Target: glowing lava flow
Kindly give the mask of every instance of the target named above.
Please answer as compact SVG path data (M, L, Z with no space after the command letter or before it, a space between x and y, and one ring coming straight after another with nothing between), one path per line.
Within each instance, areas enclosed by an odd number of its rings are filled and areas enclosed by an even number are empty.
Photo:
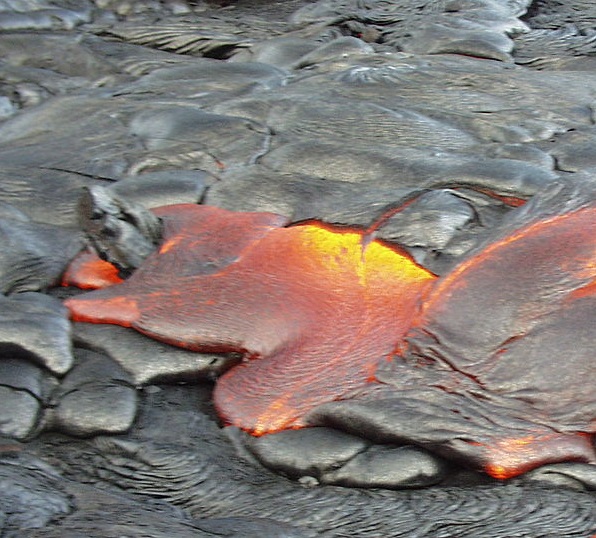
M378 361L389 355L409 326L421 299L436 278L399 249L369 238L363 231L334 227L317 222L285 227L283 218L267 214L235 213L207 206L179 205L158 210L166 226L162 246L124 283L67 300L73 320L128 325L154 338L193 350L242 351L249 360L225 374L218 382L213 397L221 418L256 435L304 425L303 418L315 406L348 396L373 379Z
M417 264L401 249L374 239L370 232L310 222L289 226L285 218L267 213L236 213L208 206L178 205L156 209L164 224L163 243L127 281L66 300L74 320L130 326L156 339L193 350L242 352L247 360L220 377L214 392L215 405L223 421L258 435L307 425L309 412L323 404L347 406L355 395L358 402L374 401L381 390L385 398L410 398L413 390L423 387L433 401L422 400L406 413L398 408L394 424L399 440L408 440L468 463L498 478L509 478L546 463L562 461L596 461L592 442L596 427L594 391L596 372L593 353L594 320L596 316L596 207L592 206L523 225L469 258L440 280ZM427 407L432 409L432 420L419 420ZM374 422L380 414L372 413L365 419Z

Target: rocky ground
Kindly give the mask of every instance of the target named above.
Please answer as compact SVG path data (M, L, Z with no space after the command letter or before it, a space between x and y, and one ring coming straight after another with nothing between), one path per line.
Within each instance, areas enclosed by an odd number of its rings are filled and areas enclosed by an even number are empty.
M596 531L596 467L579 461L546 465L508 482L497 481L425 448L394 442L377 445L378 422L359 433L327 417L327 426L252 439L235 428L221 428L210 397L215 379L241 360L237 355L198 354L161 343L122 327L71 322L61 300L81 291L60 285L67 264L90 243L81 219L80 199L97 186L122 203L111 215L118 235L138 224L128 202L147 208L177 203L202 203L238 211L271 211L296 222L313 218L340 225L368 226L386 210L408 202L407 209L392 216L378 232L380 238L401 245L423 266L440 276L535 214L553 215L593 203L596 132L594 125L596 11L589 1L394 1L372 0L192 2L0 0L0 302L0 536L378 536L587 537ZM581 385L589 388L596 378L593 366ZM588 414L594 412L594 400L578 400Z

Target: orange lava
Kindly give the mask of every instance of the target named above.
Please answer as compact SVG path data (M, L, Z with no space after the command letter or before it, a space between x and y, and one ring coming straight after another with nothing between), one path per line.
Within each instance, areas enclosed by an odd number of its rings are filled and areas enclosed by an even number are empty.
M436 277L416 264L404 251L368 237L364 231L332 226L316 222L286 227L283 217L259 213L235 213L207 206L181 205L155 211L164 221L165 235L161 247L125 283L66 300L74 320L130 326L157 339L193 350L241 351L251 359L228 372L219 380L213 397L221 418L256 435L304 425L303 417L315 406L347 396L370 381L379 360L389 355L410 324L418 305Z
M379 360L388 355L407 329L423 295L435 279L432 274L418 266L406 254L375 240L363 247L363 232L338 229L319 223L280 229L267 236L246 262L249 266L262 264L268 279L262 311L272 316L262 320L250 349L257 347L262 359L239 365L219 379L214 395L216 407L226 422L239 426L257 435L304 425L303 418L309 410L323 403L342 398L369 382Z
M95 252L87 250L80 253L70 264L63 276L62 281L62 286L75 286L84 289L99 289L123 282L118 273L118 269L110 263L99 258Z

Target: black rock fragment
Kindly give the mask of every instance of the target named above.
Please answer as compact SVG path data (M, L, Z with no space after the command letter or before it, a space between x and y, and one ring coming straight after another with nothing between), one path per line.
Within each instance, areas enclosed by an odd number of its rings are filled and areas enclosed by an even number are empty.
M183 203L199 203L208 187L216 181L214 177L205 172L197 170L166 170L158 172L151 172L134 176L127 176L106 188L120 198L126 198L147 208Z
M100 256L125 272L133 270L140 266L144 259L155 250L161 239L161 223L159 218L139 204L113 194L105 188L100 186L94 186L84 192L80 202L80 214L81 224L92 244Z

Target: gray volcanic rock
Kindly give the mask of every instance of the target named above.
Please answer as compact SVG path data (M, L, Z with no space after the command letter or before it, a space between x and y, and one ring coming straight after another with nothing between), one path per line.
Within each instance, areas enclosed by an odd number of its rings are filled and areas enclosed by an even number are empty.
M26 391L15 389L0 385L0 401L1 405L0 418L0 434L17 439L25 439L33 433L41 415L41 407L40 403L36 398Z
M4 249L0 271L0 317L0 431L24 442L2 441L0 448L0 534L10 536L398 536L417 537L590 536L596 527L594 465L571 462L545 466L502 485L435 456L436 445L455 446L472 435L507 433L512 425L482 403L463 409L457 394L437 390L438 381L415 375L409 394L396 396L394 388L407 379L395 364L378 372L394 392L334 403L311 416L327 426L249 439L230 428L219 429L210 399L212 382L241 358L193 353L152 341L125 328L77 323L73 329L77 360L73 360L70 323L57 300L37 292L57 283L66 264L82 246L77 206L83 190L97 186L145 208L174 203L206 203L237 210L278 212L295 221L312 219L367 228L376 223L373 236L401 245L437 275L510 233L537 213L549 218L578 208L578 200L594 201L594 62L595 7L587 0L557 1L497 0L309 0L211 2L103 0L0 0L0 73L0 232ZM510 343L504 356L520 355L514 384L523 384L529 360L537 354L555 359L591 353L590 307ZM470 342L490 347L483 335L498 329L497 314L506 306L482 286L465 310ZM441 331L440 343L416 336L428 355L442 350L450 336ZM140 213L123 207L115 220L135 230ZM590 391L590 375L584 375L569 403ZM544 387L563 381L554 361ZM470 353L467 344L458 349L454 362ZM406 442L425 444L428 450L402 445ZM73 293L62 289L50 291L57 296Z
M137 393L133 386L131 377L113 361L107 357L91 351L80 349L76 351L77 363L64 379L52 395L51 412L48 420L50 427L75 436L90 436L108 433L121 433L127 431L133 423L137 410Z
M558 536L582 538L591 532L596 524L596 513L593 494L566 489L516 485L461 487L441 487L411 491L361 490L331 486L309 487L272 474L239 456L216 425L196 410L200 407L197 394L191 397L177 386L152 395L152 405L139 418L133 431L121 437L102 437L89 441L46 439L54 452L60 453L60 471L67 477L85 476L122 492L134 491L145 496L153 496L157 490L161 498L183 508L195 517L243 517L257 506L261 517L298 526L308 535L335 537L348 535L367 536L403 536L428 537L437 535L500 538L505 534L538 535L545 530ZM45 450L41 439L32 444L32 450Z
M256 438L246 435L244 441L249 449L264 465L277 471L296 478L310 477L320 480L322 476L351 460L370 446L366 440L355 436L325 428L309 428L304 430L289 430Z
M297 479L304 484L322 483L354 487L400 489L433 485L442 481L447 474L448 466L438 458L421 449L414 447L373 446L364 439L328 428L315 427L302 430L290 430L255 438L247 438L245 441L250 451L267 467Z
M47 383L43 371L27 360L14 358L2 357L0 361L0 434L17 439L25 439L35 433L42 416L42 405L44 401Z
M52 229L48 224L72 229L77 227L78 223L77 205L83 188L94 184L94 180L76 173L39 166L11 166L7 165L0 170L0 201L12 205L34 222L39 224L38 229L46 227ZM64 241L64 233L54 234L53 241ZM61 249L57 249L52 256L57 256Z
M129 271L138 268L148 255L156 249L161 240L161 233L162 227L160 219L142 205L119 196L114 192L100 186L95 186L83 192L80 202L80 222L91 243L101 258L113 264L123 271Z
M353 487L397 489L414 488L436 485L444 479L448 471L448 465L435 456L420 448L407 446L399 447L389 447L377 446L355 457L339 469L325 474L322 478L322 483Z
M85 22L89 22L91 15L91 3L85 0L75 5L66 1L68 7L64 7L58 2L50 2L42 0L9 0L0 2L0 28L5 31L18 30L25 30L71 29Z
M592 173L596 167L596 160L595 156L596 144L596 129L587 127L567 132L557 138L553 143L551 142L549 149L550 153L556 161L558 170L575 173L582 171Z
M135 386L157 383L180 382L195 382L201 379L210 379L222 373L238 362L239 358L217 354L199 354L154 341L133 331L118 326L78 323L74 325L74 342L89 348L99 350L111 357L130 375Z
M82 237L79 233L60 229L55 226L17 219L9 218L0 218L0 243L3 253L0 259L0 292L5 294L32 291L40 291L58 283L61 276L70 260L80 251L83 245Z
M159 105L141 110L130 119L129 134L138 140L147 151L145 155L132 164L129 172L138 173L142 170L149 170L158 166L163 162L172 166L188 165L191 161L194 166L214 173L239 164L248 164L255 161L267 148L270 135L270 128L245 118L208 113L188 103L172 105Z
M515 37L515 46L514 57L516 62L529 67L539 69L560 70L574 70L593 69L591 58L595 49L594 40L594 25L593 21L596 14L594 4L588 0L572 0L564 2L548 0L540 2L533 2L523 19L529 28L528 32Z
M199 203L207 190L216 180L213 176L203 171L169 170L165 171L142 174L135 176L128 176L107 187L118 196L124 197L149 208L180 203Z
M453 186L483 188L502 195L514 194L526 198L537 193L559 176L552 171L520 160L469 156L464 154L420 150L384 151L383 146L360 151L352 149L310 142L299 142L286 144L268 153L261 161L264 165L280 171L349 182L370 182L378 186L394 185L404 188L448 187Z
M381 33L383 43L397 49L418 54L429 54L452 53L511 62L512 40L507 36L525 32L527 28L517 17L523 13L530 2L524 1L503 4L489 0L473 2L418 2L400 1L379 5L375 2L358 2L351 0L335 1L321 0L311 5L307 5L298 10L290 19L297 25L318 24L322 21L328 25L343 26L356 33L372 27Z
M553 464L543 466L526 474L523 478L527 481L547 484L551 486L558 486L596 491L596 466L572 462Z
M281 87L287 80L290 73L267 63L254 61L250 62L223 62L211 59L193 58L180 65L180 59L170 67L162 67L155 69L139 79L138 83L126 89L126 93L134 93L146 99L148 93L164 96L172 96L175 83L175 95L178 99L182 97L205 100L214 100L221 101L222 97L227 94L233 97Z
M7 358L25 357L46 368L55 375L61 375L65 373L71 368L73 361L71 338L71 328L68 319L68 313L59 300L40 293L22 293L8 297L0 296L0 355Z
M21 533L28 533L35 529L43 528L53 520L61 518L72 512L74 507L71 498L64 485L63 480L57 470L47 463L29 455L22 453L20 445L12 444L3 445L0 454L0 508L0 531L8 536L17 536Z
M0 456L0 530L4 535L12 537L26 535L31 537L44 538L84 535L89 537L114 536L129 536L142 538L191 537L206 538L222 536L235 537L301 538L308 536L298 528L270 520L254 518L191 519L180 510L160 501L145 499L141 502L127 497L67 480L50 464L31 455L15 445L10 453L7 449Z

